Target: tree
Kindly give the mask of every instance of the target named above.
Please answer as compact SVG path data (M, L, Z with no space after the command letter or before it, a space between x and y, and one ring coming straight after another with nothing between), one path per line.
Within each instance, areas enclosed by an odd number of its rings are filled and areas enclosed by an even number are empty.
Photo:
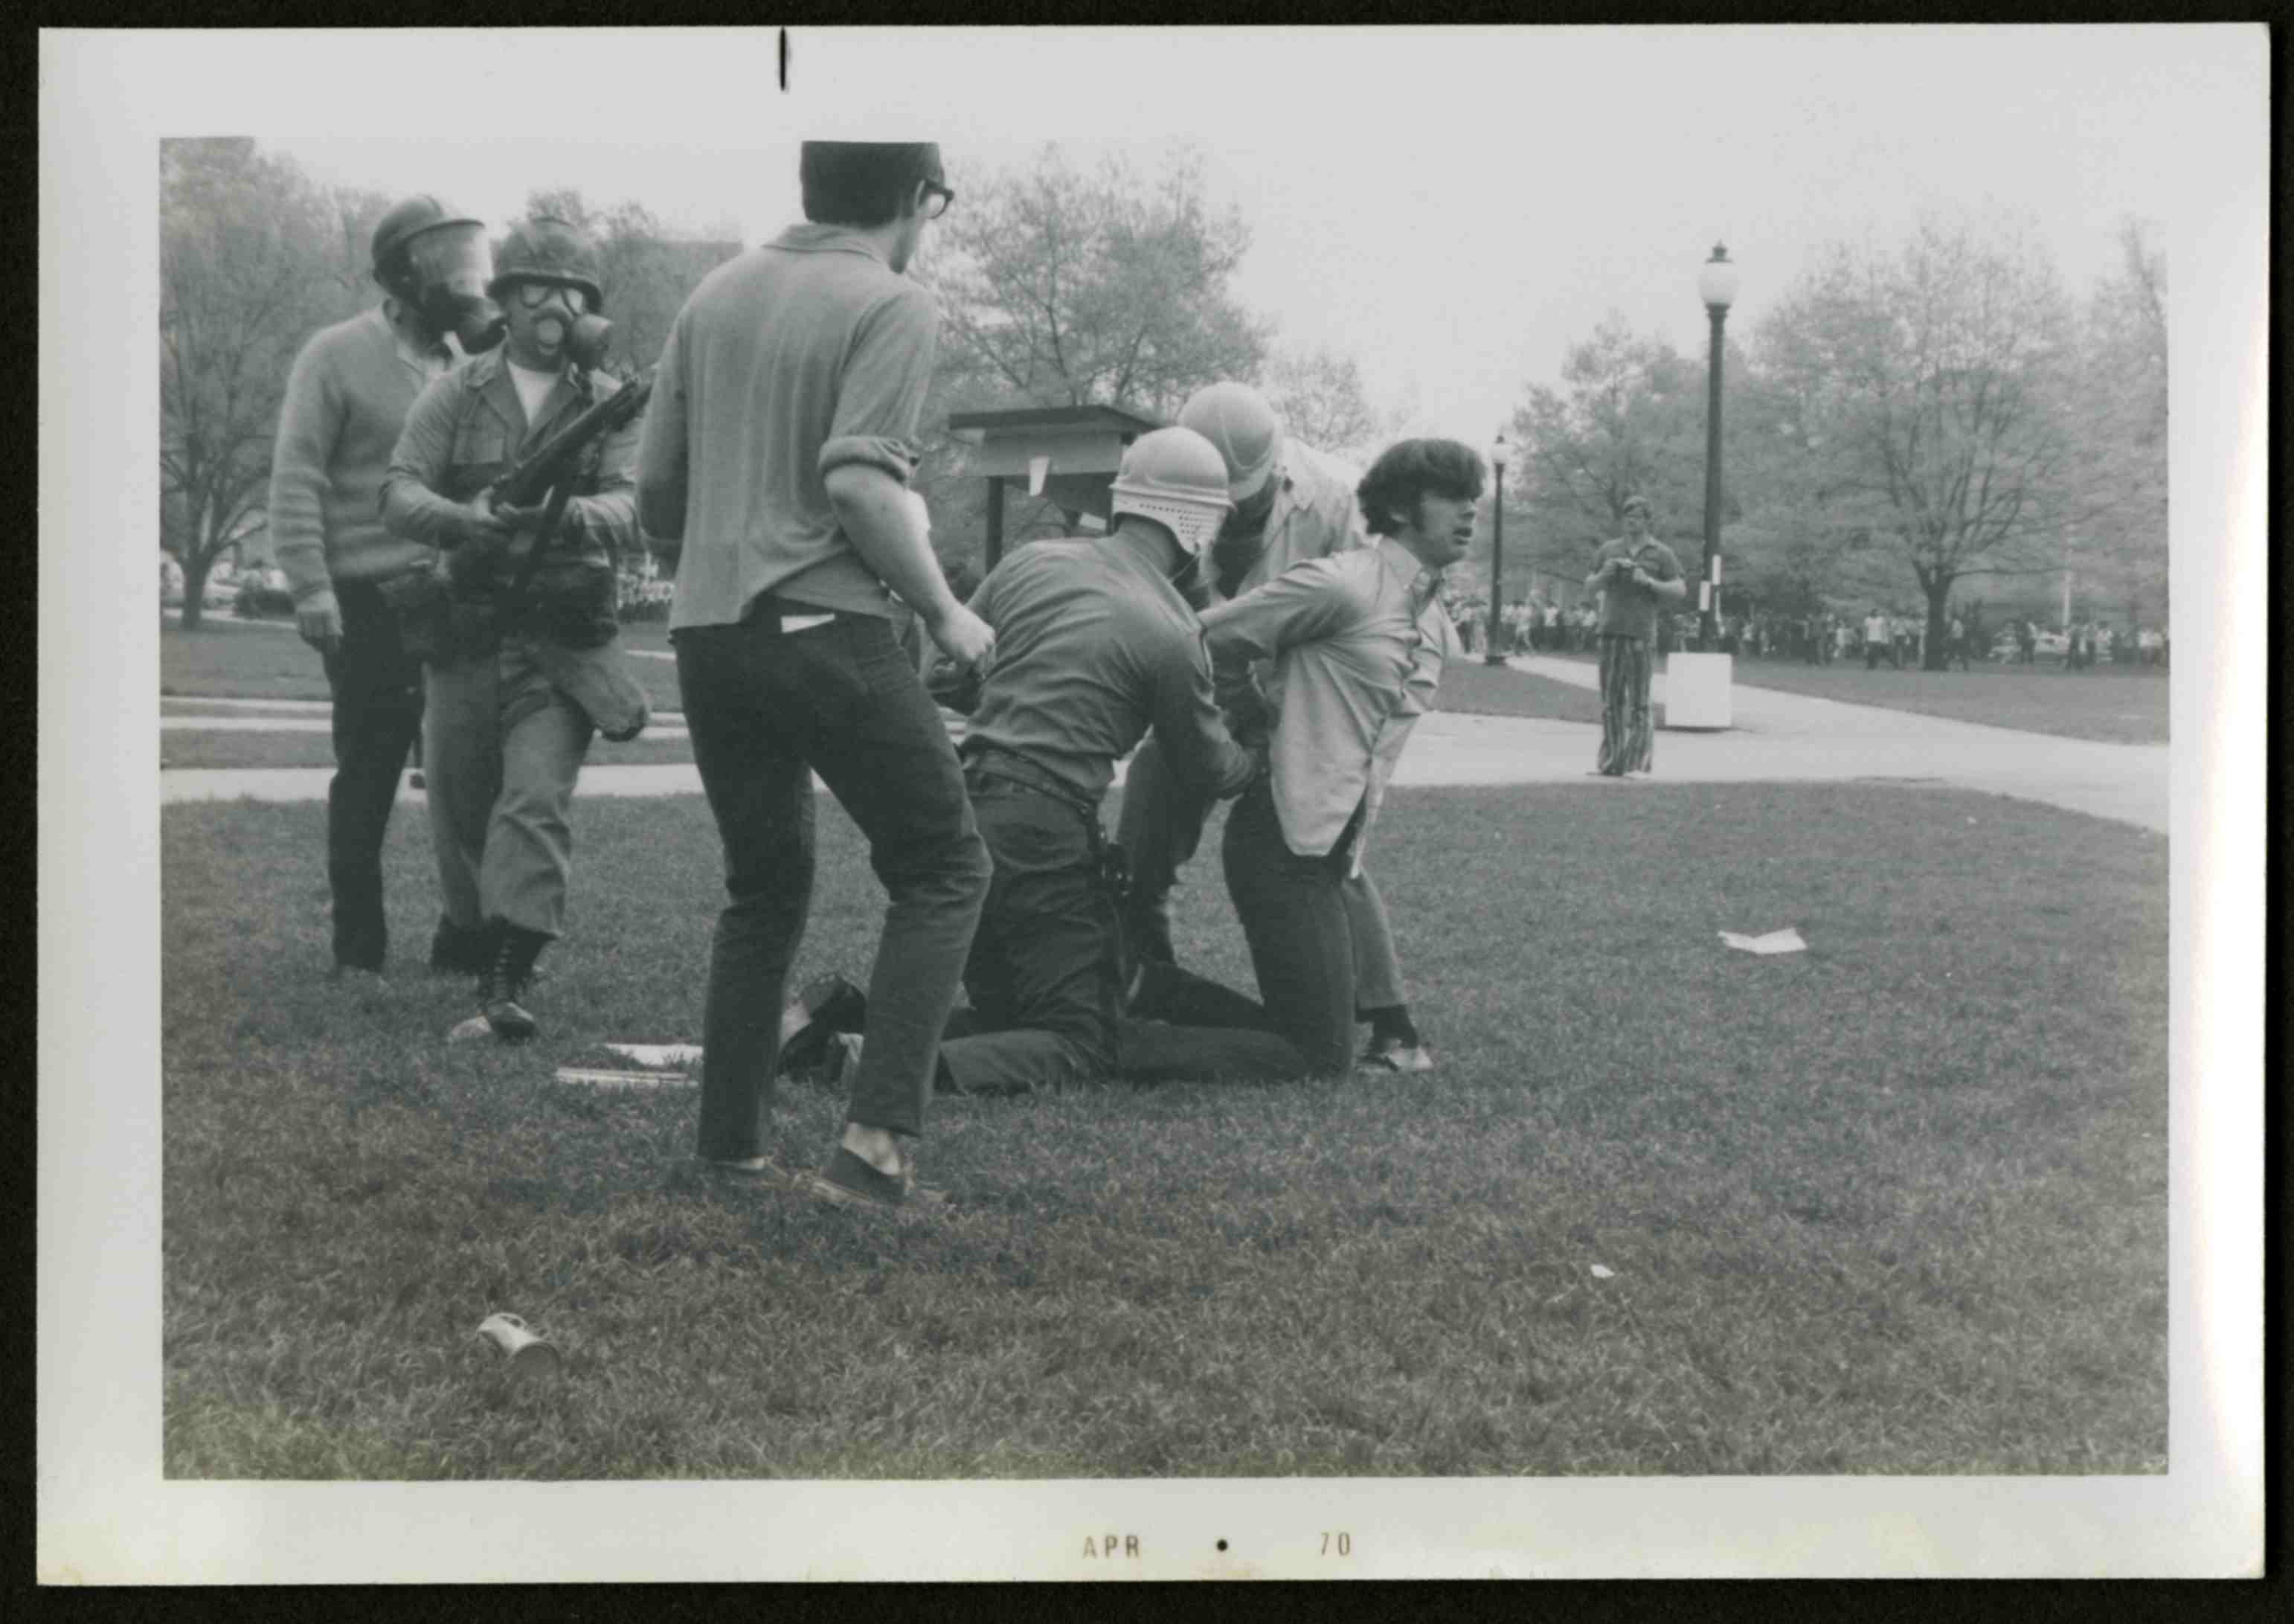
M1381 440L1394 433L1394 420L1371 407L1355 359L1326 348L1276 355L1266 370L1267 396L1289 436L1354 464L1365 464Z
M2163 623L2168 608L2168 412L2165 258L2136 221L2121 225L2121 264L2095 290L2087 312L2079 426L2084 476L2095 494L2091 510L2078 536L2075 555L2080 573L2125 605L2129 624Z
M1810 483L1831 525L1889 546L1909 569L1927 605L1927 665L1941 670L1949 601L1955 584L1972 576L2026 575L2060 567L2066 526L2094 510L2067 428L2076 357L2070 306L2046 258L2022 244L1926 221L1899 251L1838 250L1794 290L1759 328L1756 357L1769 383L1802 405L1807 445L1825 464Z
M207 577L216 559L262 532L276 423L287 376L297 350L312 331L357 308L358 289L346 286L342 208L286 160L261 154L248 138L165 141L161 150L160 388L161 547L177 557L186 577L183 624L198 626Z
M1614 312L1587 341L1571 347L1564 360L1561 388L1534 385L1509 428L1517 459L1509 472L1509 518L1518 521L1519 545L1535 569L1565 581L1582 578L1598 543L1621 533L1624 500L1639 493L1653 502L1659 534L1680 536L1702 522L1704 368L1683 357L1664 339L1639 338Z
M923 476L941 549L968 552L981 534L981 499L966 489L978 482L949 480L961 454L940 429L950 412L1021 405L1111 405L1167 420L1193 389L1221 378L1257 381L1265 364L1270 328L1234 299L1230 286L1250 238L1238 212L1214 213L1204 196L1200 160L1183 152L1154 181L1143 183L1119 158L1085 175L1071 167L1048 144L1033 166L968 184L960 204L931 233L915 273L939 295L944 322L938 370L926 412L928 451ZM1044 503L1021 501L1010 516L1015 535L1061 523Z

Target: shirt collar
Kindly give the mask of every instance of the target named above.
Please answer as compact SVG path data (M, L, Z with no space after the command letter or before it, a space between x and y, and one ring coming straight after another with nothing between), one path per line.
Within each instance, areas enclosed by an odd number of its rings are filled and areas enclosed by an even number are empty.
M889 262L882 249L866 235L850 226L805 222L787 226L770 246L791 251L804 252L833 251L856 253L869 257L889 269Z
M1413 618L1423 614L1428 601L1437 594L1441 581L1440 572L1427 569L1415 555L1391 536L1380 536L1376 539L1376 551L1403 589L1411 605Z

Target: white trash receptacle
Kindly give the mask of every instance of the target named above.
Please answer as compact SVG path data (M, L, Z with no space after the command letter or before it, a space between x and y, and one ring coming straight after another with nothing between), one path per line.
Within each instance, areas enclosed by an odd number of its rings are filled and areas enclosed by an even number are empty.
M1674 652L1665 657L1664 726L1668 729L1727 729L1732 726L1731 691L1733 657L1724 652Z

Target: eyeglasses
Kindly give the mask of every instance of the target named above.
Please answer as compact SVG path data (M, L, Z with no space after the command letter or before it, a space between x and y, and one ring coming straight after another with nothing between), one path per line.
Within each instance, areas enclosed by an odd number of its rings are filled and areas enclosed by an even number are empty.
M956 195L954 190L937 181L926 179L923 184L925 191L925 199L923 208L923 216L928 220L936 220L946 213Z
M568 306L577 314L587 314L590 303L586 290L557 284L536 282L525 282L517 285L516 291L519 306L529 311L537 310L555 297L564 295Z

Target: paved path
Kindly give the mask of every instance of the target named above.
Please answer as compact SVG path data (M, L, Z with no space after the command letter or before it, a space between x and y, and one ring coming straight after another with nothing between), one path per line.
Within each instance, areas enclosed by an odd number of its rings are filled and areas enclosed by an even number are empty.
M1717 732L1661 730L1656 740L1655 783L1888 780L1950 785L2038 802L2167 832L2169 747L2070 739L1739 685L1733 688L1733 728ZM1598 730L1584 723L1436 712L1420 723L1395 779L1407 788L1569 782L1626 796L1636 783L1591 777ZM322 800L331 768L182 769L161 773L162 802L216 799ZM163 729L323 730L322 702L308 716L297 713L311 702L210 700L169 698ZM654 796L701 793L697 771L691 764L590 764L578 784L583 795ZM1597 673L1583 665L1532 656L1510 659L1512 667L1582 688L1598 687ZM187 714L208 706L273 710L271 717ZM663 714L660 737L679 736L683 716Z

